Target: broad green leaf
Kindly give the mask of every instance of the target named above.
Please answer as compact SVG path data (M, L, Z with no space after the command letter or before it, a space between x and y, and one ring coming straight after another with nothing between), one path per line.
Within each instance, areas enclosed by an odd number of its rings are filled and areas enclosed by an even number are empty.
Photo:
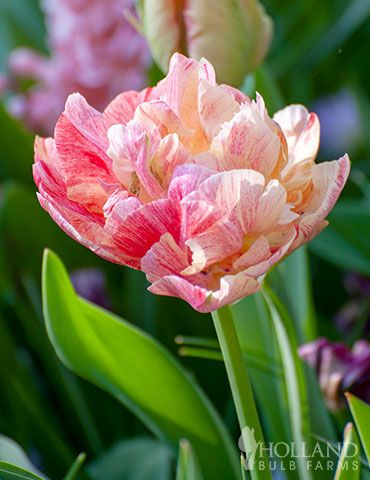
M265 286L263 292L263 296L270 314L281 356L287 394L289 409L289 415L293 438L296 445L301 445L308 440L309 434L308 401L302 364L297 353L298 348L295 336L286 314L281 305L277 300L272 291ZM304 458L299 457L297 460L297 466L300 473L300 479L304 480L308 480L312 478L310 470L308 469Z
M77 297L61 262L56 255L49 251L45 253L43 269L43 296L44 314L49 337L58 355L66 366L82 377L94 383L110 393L129 408L156 434L165 438L174 449L181 438L189 438L198 457L203 473L210 478L215 475L233 478L237 475L238 469L235 451L227 432L215 410L197 385L170 354L152 338L123 320Z
M203 478L199 468L198 462L192 448L191 443L184 439L180 441L179 458L177 467L176 480L203 480Z
M12 464L29 471L37 475L41 475L28 458L24 451L15 441L10 438L0 434L0 461L5 462Z
M32 472L7 462L0 461L0 476L1 480L46 480L46 477L42 477Z
M359 434L369 465L370 467L370 406L358 398L351 394L347 393L346 397Z
M360 466L359 455L360 447L358 437L353 424L350 423L346 425L344 432L344 436L342 449L336 471L334 480L358 480L360 477Z
M86 453L81 453L76 459L74 463L72 465L67 474L64 478L64 480L76 480L78 477L78 475L82 466L85 461L86 457Z
M170 448L164 444L149 437L140 437L132 439L121 441L114 446L88 466L87 471L92 480L170 480L172 467L172 452Z

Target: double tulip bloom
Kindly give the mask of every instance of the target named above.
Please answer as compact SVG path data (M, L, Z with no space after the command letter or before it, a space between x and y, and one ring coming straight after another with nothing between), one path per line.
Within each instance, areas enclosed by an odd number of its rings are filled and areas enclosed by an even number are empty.
M152 285L148 288L156 294L180 297L201 312L209 312L259 290L265 273L285 256L318 234L327 224L325 218L333 207L348 177L350 165L347 155L338 160L319 164L314 163L319 143L319 123L317 117L302 106L292 105L279 112L271 120L260 95L255 102L231 86L217 85L213 68L206 60L196 61L176 53L172 58L168 76L155 87L138 92L123 92L101 113L90 107L82 96L74 94L69 97L64 112L57 122L54 139L36 139L34 175L40 203L67 234L105 259L144 271Z

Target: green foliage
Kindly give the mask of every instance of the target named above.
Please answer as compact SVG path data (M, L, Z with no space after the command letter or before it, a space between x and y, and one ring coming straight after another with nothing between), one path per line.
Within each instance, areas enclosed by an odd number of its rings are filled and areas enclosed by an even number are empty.
M360 468L359 454L360 448L358 438L353 424L350 423L346 425L344 432L343 445L335 476L335 480L358 480L360 477L361 466Z
M365 452L369 465L370 467L370 432L369 428L370 422L370 406L365 403L353 395L347 393L347 398L351 412L355 422L358 431L360 436L361 442Z
M169 480L171 477L172 463L172 457L173 453L170 448L161 442L148 437L139 437L117 443L87 467L88 473L92 480Z
M179 455L179 459L177 467L176 480L203 480L203 477L200 471L199 467L198 462L195 455L190 443L186 440L181 440L180 443Z
M175 445L184 436L190 440L198 456L202 470L207 475L217 472L233 477L236 459L233 457L232 446L227 433L215 411L197 385L183 370L173 357L156 342L147 335L109 313L79 299L74 292L65 270L59 259L52 252L46 252L44 259L43 276L43 299L45 320L50 339L60 359L74 372L104 389L126 405L155 433L166 438L170 445Z

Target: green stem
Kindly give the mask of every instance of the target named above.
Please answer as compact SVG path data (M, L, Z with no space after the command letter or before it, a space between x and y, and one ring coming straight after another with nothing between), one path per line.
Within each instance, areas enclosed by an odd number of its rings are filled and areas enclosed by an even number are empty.
M230 307L226 306L212 313L213 320L220 345L229 381L236 410L246 452L252 452L256 451L256 443L264 446L263 434L258 415L251 385L236 332ZM252 480L271 480L272 478L264 448L257 448L256 459L255 465L250 472ZM254 435L248 435L249 430L253 431ZM263 466L259 463L263 461Z

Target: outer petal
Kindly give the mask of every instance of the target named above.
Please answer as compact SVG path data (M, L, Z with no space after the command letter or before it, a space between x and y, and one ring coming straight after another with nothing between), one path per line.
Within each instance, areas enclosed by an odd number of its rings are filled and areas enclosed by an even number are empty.
M123 200L124 204L120 201L111 209L111 213L107 219L105 229L110 236L114 245L126 256L135 259L139 264L141 259L154 244L159 241L162 235L166 233L170 233L177 243L179 241L180 225L181 225L180 214L177 203L169 199L162 199L143 205L132 211L132 204L126 205L127 200ZM131 212L127 215L127 209L128 207Z
M178 297L186 301L196 310L202 313L211 312L227 304L235 302L260 290L261 286L260 282L254 278L250 277L243 272L236 275L229 275L222 278L220 282L220 288L216 291L212 291L194 284L180 276L174 275L167 275L150 286L148 290L155 294Z
M309 160L313 161L316 157L319 146L320 138L320 126L318 118L315 113L309 113L303 105L290 105L276 113L273 118L281 127L287 140L290 160L289 167L293 164Z
M152 99L155 94L155 89L149 87L140 92L132 91L127 91L120 94L107 106L103 113L109 127L110 126L116 124L125 124L133 118L137 106Z
M325 219L334 206L342 190L349 175L350 167L350 162L347 154L336 161L325 162L313 166L313 189L311 197L312 199L298 225L299 231L299 235L294 244L294 248L308 241L315 236L326 226Z
M100 256L112 262L125 264L127 259L118 252L110 242L104 231L104 218L100 215L88 211L84 206L72 201L68 199L65 185L56 168L58 160L54 143L52 139L37 139L35 146L35 156L36 162L33 168L35 182L39 190L38 197L41 206L50 214L53 219L68 235Z
M73 94L68 98L64 112L58 120L55 130L55 141L59 159L59 169L67 188L68 198L84 206L93 212L99 212L109 196L102 184L118 184L117 180L111 170L111 161L105 153L108 144L104 119L101 114L88 105L85 99L78 94Z

